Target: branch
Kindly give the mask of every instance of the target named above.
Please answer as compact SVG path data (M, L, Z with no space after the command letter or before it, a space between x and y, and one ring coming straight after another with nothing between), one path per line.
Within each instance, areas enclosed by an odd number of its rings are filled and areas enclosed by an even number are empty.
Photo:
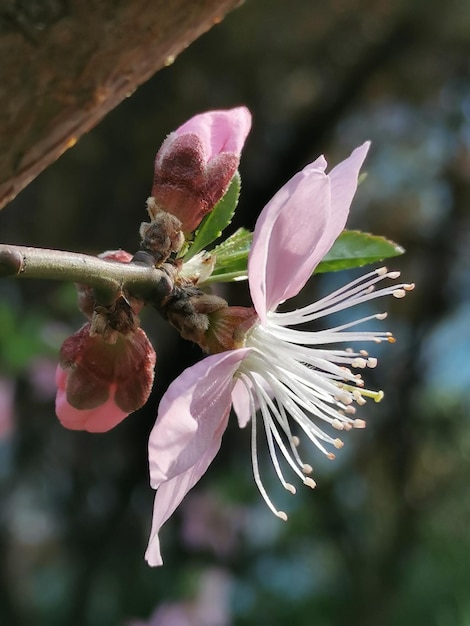
M84 284L109 295L125 290L140 298L157 303L162 302L172 288L171 280L166 272L151 266L134 262L126 263L120 263L104 260L97 257L79 253L4 244L0 244L0 277L36 278L69 281Z

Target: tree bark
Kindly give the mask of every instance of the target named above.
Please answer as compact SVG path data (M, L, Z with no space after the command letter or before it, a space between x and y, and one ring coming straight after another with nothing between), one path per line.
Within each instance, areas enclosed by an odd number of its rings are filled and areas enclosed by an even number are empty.
M228 11L240 4L239 0L104 0L3 0L0 10L0 161L0 209L12 199L48 165L76 143L77 139L95 125L112 109L161 68L171 64L176 56L195 39L221 20Z

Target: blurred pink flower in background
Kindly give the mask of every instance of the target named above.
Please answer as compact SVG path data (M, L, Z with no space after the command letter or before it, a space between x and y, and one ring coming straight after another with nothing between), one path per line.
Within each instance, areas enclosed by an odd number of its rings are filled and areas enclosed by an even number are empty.
M29 380L33 388L35 396L41 400L48 400L55 395L57 390L55 380L57 364L54 359L45 357L38 357L32 360L28 368L29 376Z
M182 524L181 529L182 538L186 545L194 549L208 549L214 552L218 557L227 557L236 550L240 533L245 528L247 519L247 509L240 505L236 505L226 501L216 493L211 491L205 491L201 493L191 493L182 504L181 511Z
M219 568L209 568L200 575L196 597L192 600L175 603L165 603L159 606L149 620L139 620L130 622L125 626L228 626L232 623L230 607L230 597L232 585L231 577L226 570Z

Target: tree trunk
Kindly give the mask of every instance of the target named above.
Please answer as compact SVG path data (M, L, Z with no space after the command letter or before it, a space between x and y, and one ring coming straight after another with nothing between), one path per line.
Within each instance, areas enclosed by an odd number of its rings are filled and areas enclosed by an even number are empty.
M240 4L239 0L29 0L3 0L0 9L0 160L0 208L16 196L30 181L96 124L112 109L163 66L169 65L179 53L201 34L220 21L229 10Z

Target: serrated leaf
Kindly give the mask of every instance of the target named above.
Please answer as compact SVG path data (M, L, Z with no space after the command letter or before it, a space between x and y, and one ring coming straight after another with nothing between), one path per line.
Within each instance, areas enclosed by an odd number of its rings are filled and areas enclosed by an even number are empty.
M330 250L316 268L315 273L322 273L353 268L381 261L384 259L400 255L404 253L404 249L393 241L389 240L384 237L358 231L348 230L344 230L339 236Z
M216 270L220 267L226 266L231 264L235 261L242 259L247 259L251 246L253 235L251 232L244 228L240 228L224 241L213 249L212 252L217 256L216 265Z
M344 230L337 239L328 253L316 268L315 273L323 273L357 267L381 261L386 258L397 256L404 253L404 249L394 242L383 237L359 231ZM245 229L240 229L213 250L216 256L216 265L213 273L205 283L228 282L247 279L247 261L253 234Z
M196 232L196 234L191 246L185 255L183 260L187 261L200 251L204 249L221 235L223 231L230 223L233 217L239 198L241 184L241 180L238 172L236 172L225 194L210 213L204 218Z
M216 256L216 262L214 270L211 276L205 283L216 282L230 282L236 280L242 280L247 278L247 260L253 236L251 232L243 228L240 228L222 243L217 246L210 252Z

